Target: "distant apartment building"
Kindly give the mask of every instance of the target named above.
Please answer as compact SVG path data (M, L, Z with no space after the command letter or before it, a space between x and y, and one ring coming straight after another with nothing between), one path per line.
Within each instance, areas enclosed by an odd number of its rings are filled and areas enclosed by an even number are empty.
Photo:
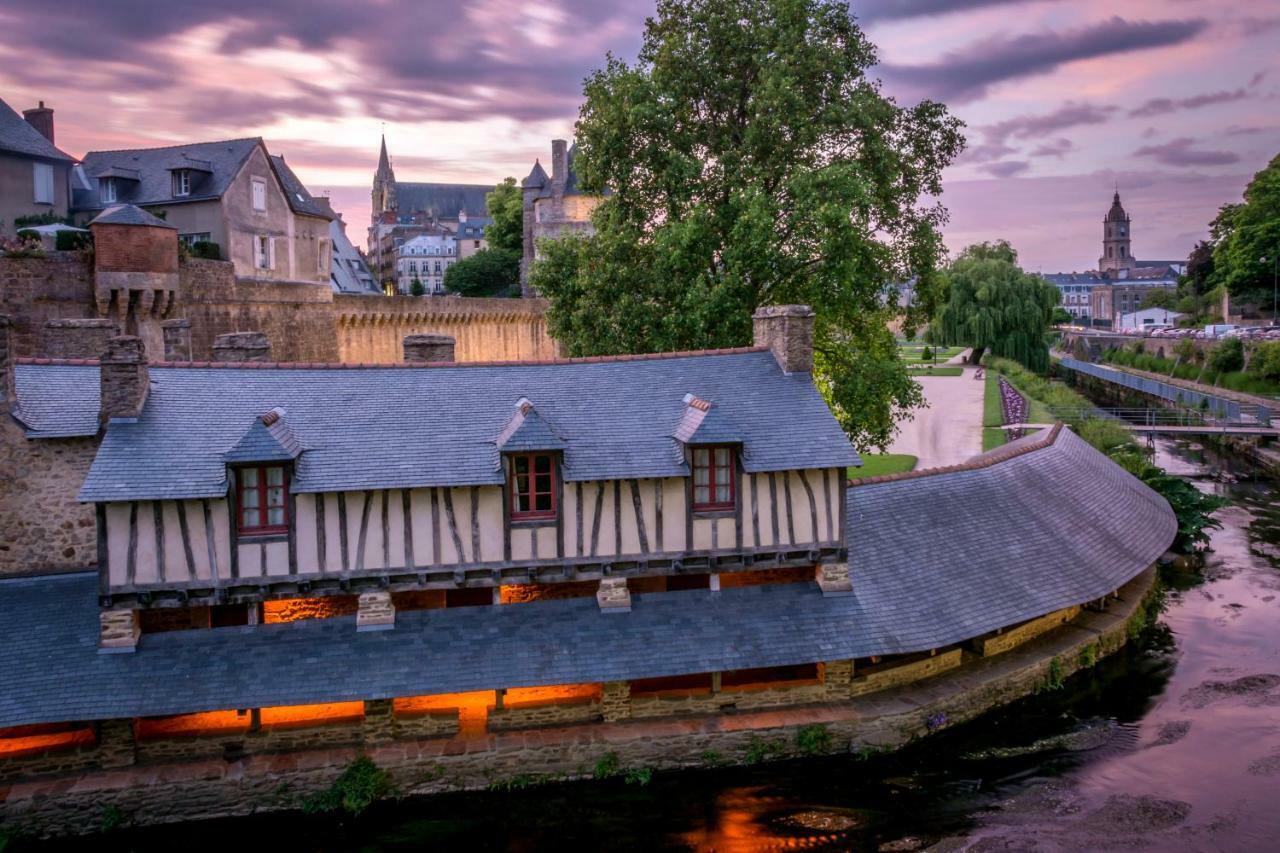
M43 100L37 107L25 110L22 117L0 99L0 237L15 237L23 221L38 223L40 219L64 218L68 217L71 192L71 174L75 159L55 147L53 110L44 106Z
M233 262L237 277L279 281L330 282L333 253L330 225L333 213L314 199L281 157L271 155L260 137L153 148L88 152L73 177L72 208L77 219L87 222L115 203L131 203L177 227L180 240L188 245L213 244L220 258Z
M444 293L444 274L457 259L454 235L445 229L439 229L436 233L419 235L397 247L395 266L395 289L400 294L410 294L415 280L422 284L426 295L438 295Z
M1132 221L1121 203L1118 190L1103 221L1103 246L1097 269L1081 272L1041 274L1041 278L1060 289L1061 305L1072 317L1088 325L1115 326L1119 314L1137 311L1146 293L1155 288L1176 286L1179 277L1185 270L1185 261L1146 261L1134 259L1131 248Z

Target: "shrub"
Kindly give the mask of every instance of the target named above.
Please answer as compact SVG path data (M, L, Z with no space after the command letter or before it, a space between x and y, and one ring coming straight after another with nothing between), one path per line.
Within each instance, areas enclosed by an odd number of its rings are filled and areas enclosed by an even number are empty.
M415 296L424 296L426 291L424 285L416 276L411 282L409 290L410 295Z
M1178 529L1172 549L1181 553L1192 553L1208 546L1208 530L1222 527L1220 522L1211 517L1212 513L1228 503L1225 499L1200 492L1195 486L1183 478L1168 474L1162 469L1152 464L1142 453L1131 449L1111 454L1113 461L1138 478L1168 501L1177 519Z
M796 735L796 744L799 751L804 754L813 755L825 754L830 750L832 738L827 726L820 724L814 724L800 728Z
M701 760L704 766L709 767L719 767L725 765L725 760L721 753L713 750L706 750L701 755Z
M218 243L210 241L197 241L189 246L189 253L191 257L213 260L221 260L221 251Z
M652 779L653 773L653 769L646 767L628 769L625 774L624 780L628 784L643 786L648 785Z
M56 224L71 224L69 217L59 215L50 211L42 213L19 216L14 218L13 225L16 229L21 229L26 227Z
M28 242L33 241L37 243L41 241L41 235L39 232L29 229L22 229L17 231L17 237L19 241Z
M1098 660L1098 643L1090 643L1081 649L1079 655L1079 663L1082 668L1089 668L1094 666Z
M361 814L376 800L391 793L394 788L388 773L366 756L362 756L349 765L328 788L309 797L302 804L302 811L309 814L342 811L353 816Z
M1259 342L1255 347L1247 370L1249 374L1268 381L1280 382L1280 341Z
M925 346L921 351L920 359L923 361L927 361L932 360L933 356L933 350L929 346Z
M609 751L596 762L593 772L594 779L601 780L609 778L617 775L620 768L620 764L617 752Z
M74 251L92 247L92 233L80 231L58 231L55 238L55 249L59 251Z
M1062 688L1065 679L1062 664L1059 658L1055 656L1050 661L1048 666L1043 684L1041 689L1045 691L1054 691Z
M1128 429L1120 422L1102 418L1086 418L1077 428L1078 435L1099 451L1109 454L1116 450L1125 448L1132 444L1132 437Z
M1173 353L1184 362L1199 361L1202 357L1201 350L1197 347L1192 339L1184 337L1177 340L1173 348Z
M766 761L781 755L785 750L785 741L766 739L753 734L750 739L747 752L744 759L746 764L752 765Z
M1208 367L1216 373L1226 373L1240 370L1244 367L1243 348L1243 341L1238 338L1226 338L1214 346L1208 357Z

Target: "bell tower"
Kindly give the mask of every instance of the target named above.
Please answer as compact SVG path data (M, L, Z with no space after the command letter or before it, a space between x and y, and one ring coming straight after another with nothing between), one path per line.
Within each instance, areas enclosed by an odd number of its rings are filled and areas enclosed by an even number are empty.
M373 223L380 221L380 214L385 211L397 209L396 188L396 181L394 173L389 161L384 134L382 138L378 168L374 176L371 202Z
M1131 250L1131 222L1121 203L1117 188L1111 206L1104 219L1103 252L1099 260L1099 270L1103 272L1113 272L1128 271L1135 266Z

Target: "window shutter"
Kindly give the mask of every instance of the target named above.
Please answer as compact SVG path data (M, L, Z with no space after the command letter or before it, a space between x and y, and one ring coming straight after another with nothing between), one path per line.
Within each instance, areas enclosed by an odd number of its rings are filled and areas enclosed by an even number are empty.
M54 204L54 197L53 167L49 164L43 163L33 163L34 202L44 204Z

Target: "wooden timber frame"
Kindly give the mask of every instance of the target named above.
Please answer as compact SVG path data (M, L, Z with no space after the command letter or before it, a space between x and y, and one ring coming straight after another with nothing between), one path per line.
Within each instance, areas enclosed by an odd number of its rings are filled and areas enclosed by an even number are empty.
M613 577L655 577L799 567L848 562L847 547L826 544L804 549L765 548L742 550L731 548L647 555L643 558L552 558L526 561L502 561L438 566L414 571L403 569L368 571L347 571L314 576L277 576L225 580L219 587L200 581L177 584L137 584L115 587L99 596L102 607L177 607L246 603L303 596L349 595L378 590L399 591L498 587L504 585L585 581Z

